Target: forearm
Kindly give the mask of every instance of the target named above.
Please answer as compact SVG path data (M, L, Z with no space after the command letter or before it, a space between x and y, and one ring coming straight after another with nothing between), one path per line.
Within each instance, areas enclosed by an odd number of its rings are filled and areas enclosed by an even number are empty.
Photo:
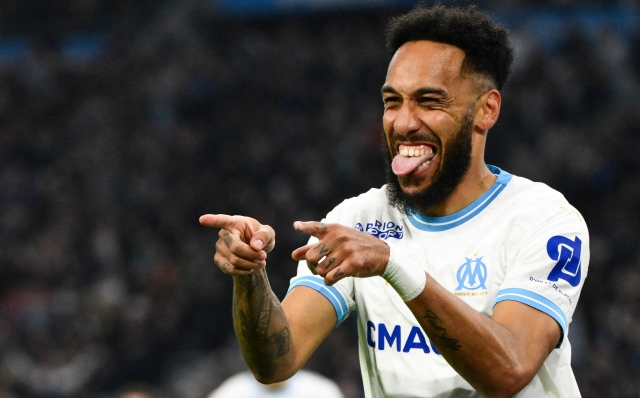
M292 354L291 334L288 322L280 302L271 289L266 273L264 269L257 269L248 275L242 276L234 276L233 314L234 328L246 363L259 381L265 383L280 381L279 379L289 377L291 372L288 368Z
M525 360L521 347L507 328L474 309L438 284L434 279L427 277L427 283L422 293L407 304L430 339L450 365L476 389L484 395L490 397L512 396L529 382L535 373L538 361Z

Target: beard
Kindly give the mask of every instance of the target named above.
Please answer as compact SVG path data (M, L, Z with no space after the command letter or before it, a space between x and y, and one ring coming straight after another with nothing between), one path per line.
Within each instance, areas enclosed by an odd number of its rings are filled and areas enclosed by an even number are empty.
M441 157L439 170L435 174L431 183L420 192L409 194L403 190L398 177L393 172L391 167L392 159L388 148L382 148L386 159L387 181L386 191L389 204L397 209L402 213L407 214L415 210L423 214L430 208L443 202L453 191L458 185L470 167L471 161L473 123L472 112L468 112L465 116L459 129L447 144L442 152L446 153L446 157ZM404 185L412 185L420 180L405 176L402 180Z

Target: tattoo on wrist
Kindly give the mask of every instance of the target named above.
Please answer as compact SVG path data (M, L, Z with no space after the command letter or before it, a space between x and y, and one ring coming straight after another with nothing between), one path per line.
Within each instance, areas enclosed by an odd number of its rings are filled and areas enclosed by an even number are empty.
M427 319L432 328L436 333L440 340L442 344L443 348L449 349L453 351L458 351L462 347L459 343L459 340L447 336L447 331L444 327L439 324L440 319L432 310L427 310L425 315L423 318Z

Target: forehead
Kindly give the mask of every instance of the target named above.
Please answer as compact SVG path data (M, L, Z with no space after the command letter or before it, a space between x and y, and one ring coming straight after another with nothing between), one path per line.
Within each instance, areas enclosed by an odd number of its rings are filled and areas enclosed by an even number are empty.
M452 45L423 40L407 42L396 51L389 65L385 85L390 85L400 92L426 86L448 88L460 84L464 80L461 75L461 70L465 55L464 51Z

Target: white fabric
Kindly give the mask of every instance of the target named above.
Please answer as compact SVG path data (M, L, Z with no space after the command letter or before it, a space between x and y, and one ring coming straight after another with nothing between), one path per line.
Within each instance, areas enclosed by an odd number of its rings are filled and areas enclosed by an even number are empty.
M456 214L441 218L429 218L403 215L388 205L384 187L345 201L328 214L325 221L343 224L377 236L404 253L444 287L478 311L491 316L496 300L515 300L537 308L553 317L563 327L563 341L549 356L532 381L516 396L522 398L559 397L580 397L579 391L571 368L571 348L567 338L569 325L586 276L589 258L589 239L586 224L580 215L561 194L547 186L491 168L500 177L492 188L478 200ZM357 310L360 359L366 397L480 397L469 384L438 354L401 298L381 277L346 278L327 288L342 300L347 311ZM302 261L291 283L292 288L313 277ZM581 278L575 278L577 264ZM550 274L561 277L550 281ZM581 251L578 262L578 245Z
M395 289L403 301L407 302L412 300L420 294L424 289L426 281L426 274L420 265L410 260L406 261L406 254L391 245L388 263L384 272L381 276Z
M256 381L253 375L249 372L244 372L236 374L225 381L207 397L210 398L343 398L343 395L335 382L318 374L303 370L301 370L280 387L275 388L266 386Z

